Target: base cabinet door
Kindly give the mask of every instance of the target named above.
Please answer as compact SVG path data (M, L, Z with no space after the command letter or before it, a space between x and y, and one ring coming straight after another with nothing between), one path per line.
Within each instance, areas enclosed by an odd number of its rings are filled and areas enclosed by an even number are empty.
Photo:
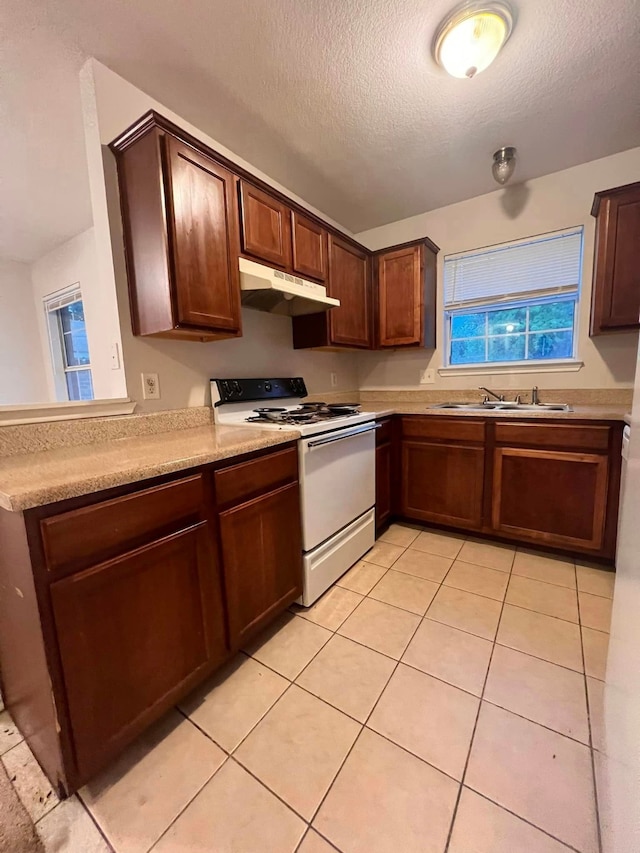
M51 595L78 773L81 778L88 778L225 657L226 647L223 611L216 561L206 521L117 558L65 578L51 585Z
M231 645L238 648L268 621L271 615L284 608L302 594L302 551L300 521L299 486L295 483L266 494L221 513L219 518Z
M601 551L604 545L609 475L609 463L607 455L504 447L495 449L492 506L492 526L495 532L553 546Z
M402 459L401 514L408 518L469 529L482 528L483 518L484 466L485 450L481 447L403 440L401 449Z

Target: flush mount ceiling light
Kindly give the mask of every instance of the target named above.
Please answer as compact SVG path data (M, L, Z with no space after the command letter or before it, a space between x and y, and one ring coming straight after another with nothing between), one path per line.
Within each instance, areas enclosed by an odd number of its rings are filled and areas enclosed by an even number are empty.
M433 47L433 52L436 60L451 75L458 78L471 78L485 69L493 62L511 34L513 26L513 13L508 4L503 2L489 2L466 2L452 11L442 22L436 34Z
M492 173L496 182L502 185L506 184L513 174L516 164L516 154L517 152L515 147L508 146L499 149L493 154Z

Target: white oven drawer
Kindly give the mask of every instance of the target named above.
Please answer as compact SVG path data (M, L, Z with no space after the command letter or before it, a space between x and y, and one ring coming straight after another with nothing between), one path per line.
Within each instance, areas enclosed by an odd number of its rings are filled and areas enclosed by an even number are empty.
M375 505L375 424L371 422L303 439L299 443L301 496L303 531L303 551L310 551L356 519Z
M360 559L375 543L375 514L373 509L369 511L311 552L304 554L303 594L299 602L305 606L310 606L334 583Z

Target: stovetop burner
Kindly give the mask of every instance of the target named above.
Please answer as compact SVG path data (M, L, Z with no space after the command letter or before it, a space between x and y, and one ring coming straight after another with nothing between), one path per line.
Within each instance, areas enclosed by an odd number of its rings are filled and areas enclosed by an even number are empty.
M340 417L347 417L351 414L357 414L359 410L359 405L347 406L338 406L334 407L323 402L303 403L300 408L293 409L277 408L258 408L253 410L255 414L247 417L246 421L251 423L266 422L280 424L300 424L315 423Z

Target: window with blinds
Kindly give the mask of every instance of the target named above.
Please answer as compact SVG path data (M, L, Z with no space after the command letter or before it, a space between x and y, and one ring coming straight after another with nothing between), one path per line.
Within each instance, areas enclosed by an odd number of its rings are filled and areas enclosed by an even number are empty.
M48 326L51 349L51 356L57 400L62 401L78 401L94 399L92 375L82 296L79 285L75 283L72 287L45 297L44 305Z
M581 278L583 229L579 227L516 242L448 256L444 259L444 276L446 363L451 366L544 361L575 358L577 314Z

